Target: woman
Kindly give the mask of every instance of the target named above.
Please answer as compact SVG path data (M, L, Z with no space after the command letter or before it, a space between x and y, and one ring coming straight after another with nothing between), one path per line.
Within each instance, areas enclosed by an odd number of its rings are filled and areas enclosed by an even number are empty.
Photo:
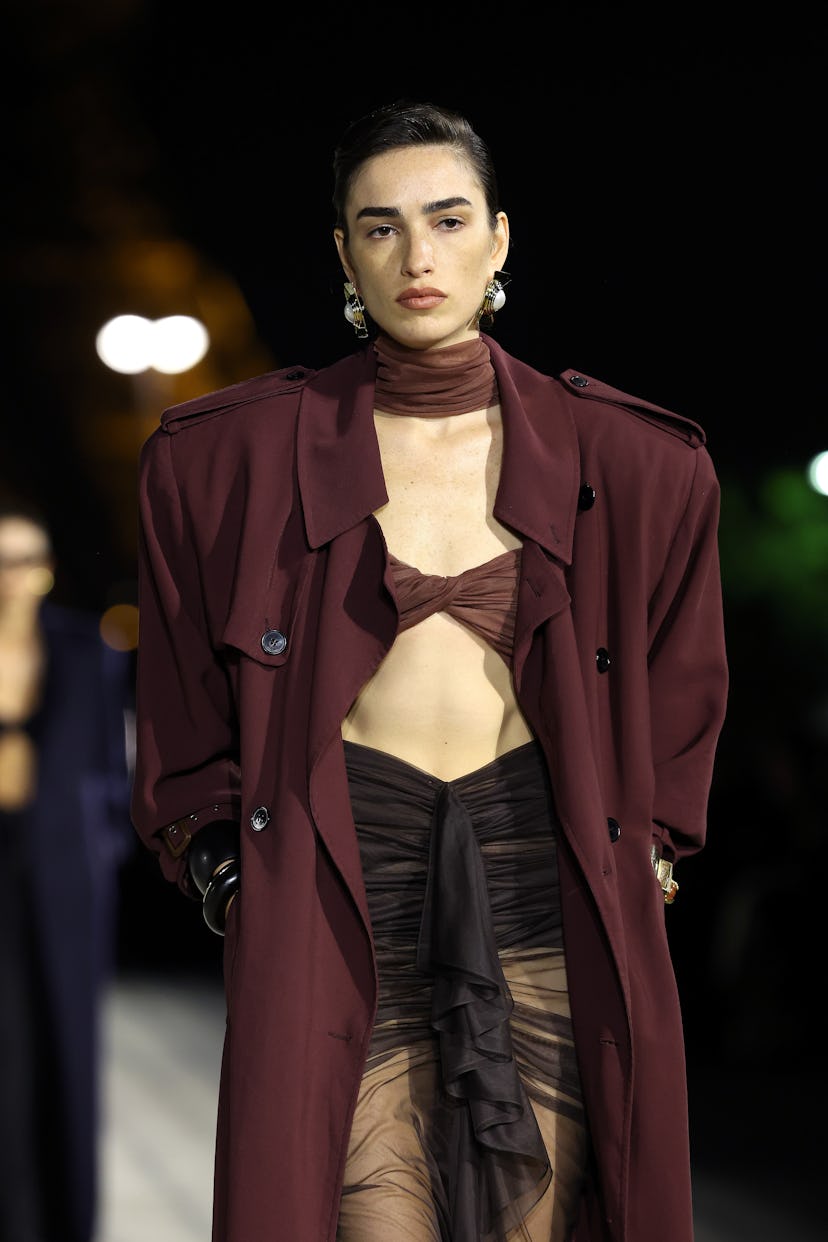
M118 868L136 840L130 831L125 713L131 710L131 667L126 656L103 645L95 616L50 601L56 565L49 528L39 511L14 497L0 500L0 836L6 878L0 916L0 1073L0 1237L6 1242L92 1242L97 1204L99 1041L100 1003L114 957Z
M575 372L548 378L508 355L484 331L503 304L509 234L487 148L463 118L438 106L397 102L351 124L334 155L335 241L345 276L346 318L368 344L318 373L291 367L168 410L141 455L141 623L134 823L169 878L202 901L209 926L224 934L228 1024L220 1092L213 1242L436 1240L690 1242L692 1229L681 1019L664 926L664 902L675 895L671 863L703 845L708 788L727 687L716 549L718 486L698 425Z

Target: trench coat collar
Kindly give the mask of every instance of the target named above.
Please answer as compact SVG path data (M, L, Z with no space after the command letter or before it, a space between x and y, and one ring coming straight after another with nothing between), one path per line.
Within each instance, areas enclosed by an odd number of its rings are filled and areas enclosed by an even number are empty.
M490 337L484 336L492 357L500 395L504 432L503 462L493 513L503 524L532 539L565 564L571 563L572 543L580 479L577 433L561 383L510 356ZM299 486L308 541L313 548L321 547L386 504L388 497L373 418L373 404L377 365L376 355L372 345L318 372L303 389L299 418L297 457Z

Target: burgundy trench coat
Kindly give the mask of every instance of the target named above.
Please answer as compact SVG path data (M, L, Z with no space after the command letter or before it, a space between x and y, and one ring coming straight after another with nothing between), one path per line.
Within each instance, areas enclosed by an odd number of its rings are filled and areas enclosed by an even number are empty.
M169 409L141 452L137 751L132 813L136 829L167 877L192 894L186 871L187 841L209 820L233 818L241 825L242 893L231 909L223 952L228 1018L218 1105L213 1242L333 1242L352 1115L375 1014L377 987L372 938L344 762L340 722L394 641L398 618L383 535L373 514L387 499L372 414L376 358L370 346L322 370L283 369ZM651 844L673 861L702 847L714 753L725 710L727 678L717 554L718 482L699 425L572 371L552 379L523 364L487 337L500 389L505 449L494 515L523 539L513 662L515 692L547 758L562 834L558 850L564 929L575 1038L595 1158L575 1242L689 1242L693 1237L682 1022L666 937L664 897L651 865Z

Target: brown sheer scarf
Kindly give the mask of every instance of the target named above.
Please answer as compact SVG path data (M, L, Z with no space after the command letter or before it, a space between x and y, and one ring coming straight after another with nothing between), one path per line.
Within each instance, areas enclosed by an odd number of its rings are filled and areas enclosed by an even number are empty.
M415 350L402 345L381 333L374 343L378 364L375 395L375 408L381 412L426 417L439 417L485 409L497 402L498 396L496 377L487 345L481 336L433 350Z

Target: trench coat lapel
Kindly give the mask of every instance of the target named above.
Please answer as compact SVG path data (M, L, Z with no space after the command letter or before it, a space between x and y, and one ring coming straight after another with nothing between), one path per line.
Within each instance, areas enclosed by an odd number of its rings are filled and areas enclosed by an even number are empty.
M579 441L562 386L511 358L490 341L490 349L498 378L504 427L503 463L494 516L524 534L512 670L519 700L546 753L561 823L584 875L602 875L608 871L608 837L606 815L597 767L567 578L573 555L573 542L581 482ZM629 982L623 953L624 931L617 898L606 888L593 891L610 943L623 995L629 1006Z
M578 441L574 421L559 384L509 356L493 339L486 337L500 392L504 434L502 469L493 512L502 522L544 550L545 557L526 556L520 583L516 625L516 669L520 670L534 632L546 619L570 605L562 568L571 564L580 472ZM305 386L300 411L297 455L299 484L307 536L312 548L320 548L361 523L388 500L373 416L376 355L372 346L329 367Z
M310 717L310 797L317 828L368 924L356 835L342 822L341 807L347 804L347 783L339 729L347 711L394 641L398 619L382 532L377 523L366 520L388 500L373 417L376 358L372 347L339 362L308 383L302 395L297 448L298 477L308 543L327 557ZM558 384L512 358L487 338L499 386L504 428L503 462L494 507L495 516L525 538L516 620L515 667L517 681L539 625L560 614L563 634L573 631L564 568L570 564L580 475L578 445L574 423Z
M486 337L499 387L504 427L504 448L501 475L494 506L495 517L524 536L535 541L562 564L570 564L580 476L577 434L561 385L512 358L497 343ZM308 540L312 548L318 548L366 518L388 501L373 417L373 403L377 364L373 345L319 372L305 387L300 406L297 457L299 486Z
M321 372L310 381L303 391L299 414L297 449L298 480L308 542L313 549L319 548L358 523L386 503L388 498L373 417L373 403L377 359L370 348L346 358Z
M503 455L500 479L494 505L494 517L540 545L552 558L564 565L571 563L580 474L578 439L575 424L560 385L507 355L497 343L486 337L498 382L503 424Z
M326 558L324 594L319 619L309 715L309 799L318 832L357 905L366 928L370 926L357 839L351 818L342 814L350 800L341 735L341 723L359 693L391 647L398 628L398 612L388 583L385 545L379 525L374 521L351 527L318 554Z
M388 500L373 416L373 404L376 363L371 347L336 363L313 378L304 389L300 406L297 445L297 475L308 544L324 562L324 581L319 616L309 718L309 798L318 833L354 899L366 928L370 926L357 841L352 821L342 817L350 803L340 725L355 698L394 642L398 621L382 534L378 523L366 520Z
M558 384L505 354L495 342L488 341L500 393L504 441L501 475L494 505L494 517L525 536L516 613L513 665L517 685L536 630L551 617L569 611L570 601L564 570L571 564L580 475L578 438L573 418Z

